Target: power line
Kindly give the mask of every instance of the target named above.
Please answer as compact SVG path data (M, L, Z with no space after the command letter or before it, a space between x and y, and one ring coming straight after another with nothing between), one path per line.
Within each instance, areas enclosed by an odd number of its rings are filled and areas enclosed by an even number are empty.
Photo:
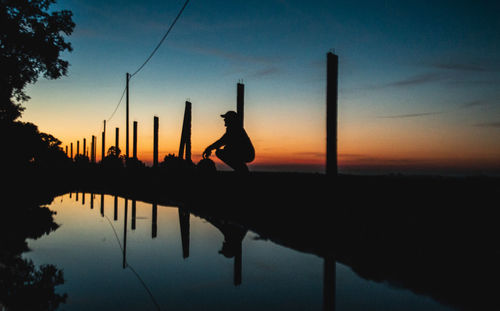
M119 101L113 112L107 120L106 122L108 122L112 119L121 103L126 92L126 88L124 88L124 89L121 96Z
M168 35L177 21L180 17L185 8L189 2L189 0L186 0L186 1L174 20L162 38L153 51L150 55L145 61L135 72L130 75L130 77L132 77L138 73L149 61L157 51Z

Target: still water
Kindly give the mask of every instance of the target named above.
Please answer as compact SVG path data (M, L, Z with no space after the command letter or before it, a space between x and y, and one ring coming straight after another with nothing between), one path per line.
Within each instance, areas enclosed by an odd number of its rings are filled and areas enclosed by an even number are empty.
M54 221L61 226L56 230L35 240L28 240L30 251L23 254L23 258L32 260L35 265L51 264L64 272L64 283L55 287L58 294L67 294L66 302L59 307L63 310L324 310L386 310L452 310L425 296L420 296L408 290L381 283L363 279L343 264L335 263L331 272L327 269L323 258L291 249L260 238L257 234L230 223L216 223L195 216L177 207L156 205L112 196L74 193L57 197L49 207L55 213ZM334 282L328 282L323 280L333 278Z

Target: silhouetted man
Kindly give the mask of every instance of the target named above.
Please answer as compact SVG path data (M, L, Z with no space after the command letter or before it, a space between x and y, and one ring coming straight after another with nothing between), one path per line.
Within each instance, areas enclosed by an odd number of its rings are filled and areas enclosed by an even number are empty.
M232 111L229 111L221 116L224 120L226 128L225 134L218 140L206 148L203 154L203 158L210 157L212 150L216 149L216 156L225 163L236 171L239 172L248 172L248 168L246 164L253 161L255 157L255 151L250 139L243 127L236 112Z

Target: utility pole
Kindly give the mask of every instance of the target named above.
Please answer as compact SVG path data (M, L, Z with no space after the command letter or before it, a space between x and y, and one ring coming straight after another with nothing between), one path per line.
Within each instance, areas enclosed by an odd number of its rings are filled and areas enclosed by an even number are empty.
M106 155L105 152L106 152L105 147L105 141L106 125L106 120L104 120L104 126L102 134L102 156L101 161L103 161Z
M128 73L126 73L126 158L130 157L129 156L129 86L130 74Z

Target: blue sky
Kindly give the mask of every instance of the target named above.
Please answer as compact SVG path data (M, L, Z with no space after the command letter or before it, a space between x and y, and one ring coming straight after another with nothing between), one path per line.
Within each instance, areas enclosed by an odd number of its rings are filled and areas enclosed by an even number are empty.
M164 131L175 140L182 117L183 102L189 98L193 103L194 136L193 149L199 152L224 130L217 114L235 107L235 84L242 78L246 86L247 128L264 156L288 157L284 162L307 162L303 155L324 156L325 68L326 53L333 48L339 56L339 156L389 161L405 159L418 166L421 161L445 160L470 162L487 159L490 166L500 157L500 29L500 4L496 1L205 1L191 0L179 21L165 42L148 64L131 80L131 118L139 121L141 128L151 127L153 114L159 115ZM185 1L85 1L69 0L58 2L54 9L72 9L77 27L70 39L75 50L62 56L71 63L68 77L55 81L41 81L27 90L33 99L26 104L25 120L34 122L66 143L90 135L100 135L103 120L111 115L119 99L125 83L125 73L135 71L152 51ZM109 125L124 127L123 104ZM164 153L176 150L175 143L165 143Z

